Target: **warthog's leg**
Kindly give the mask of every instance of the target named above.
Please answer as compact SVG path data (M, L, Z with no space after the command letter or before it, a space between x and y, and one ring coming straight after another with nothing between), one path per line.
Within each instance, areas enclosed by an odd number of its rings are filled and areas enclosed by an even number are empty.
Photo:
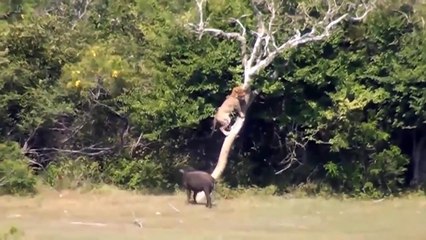
M194 191L193 194L193 199L195 205L197 203L196 198L196 196L198 192Z
M191 191L190 189L187 189L187 203L190 203Z
M206 199L207 200L206 207L211 208L212 206L211 198L210 193L210 191L206 188L202 191L205 193Z

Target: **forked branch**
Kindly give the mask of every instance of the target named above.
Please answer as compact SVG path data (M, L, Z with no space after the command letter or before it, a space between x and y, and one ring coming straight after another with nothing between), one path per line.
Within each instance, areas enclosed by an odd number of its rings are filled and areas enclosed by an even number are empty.
M206 24L204 19L203 10L206 0L196 0L197 7L199 16L199 20L198 24L188 23L187 25L190 29L199 35L200 40L204 33L212 34L210 35L216 36L225 37L224 38L236 40L240 43L241 47L241 51L242 63L245 64L247 60L247 40L246 27L242 24L240 20L236 18L231 18L230 21L235 23L241 28L241 32L226 32L220 29L212 28L205 28Z
M314 0L314 4L308 6L304 2L300 3L296 6L291 6L283 1L269 0L251 0L251 5L256 21L256 26L254 30L247 31L248 27L243 24L239 19L232 18L231 20L235 22L241 30L240 32L227 32L220 29L207 27L207 24L204 19L204 13L203 8L207 0L196 0L199 19L198 25L190 23L187 26L201 38L205 32L214 36L218 36L239 41L241 45L241 56L245 74L244 81L245 87L249 86L255 74L264 69L273 61L275 57L284 51L305 43L323 40L330 36L335 26L345 20L359 21L363 20L374 7L374 0L358 0L354 1L344 0ZM288 8L293 7L294 13L285 12L282 6L286 3ZM255 41L252 47L248 47L249 37L253 37ZM281 44L278 44L277 38L281 38ZM248 31L251 35L247 36ZM313 11L318 14L312 14Z

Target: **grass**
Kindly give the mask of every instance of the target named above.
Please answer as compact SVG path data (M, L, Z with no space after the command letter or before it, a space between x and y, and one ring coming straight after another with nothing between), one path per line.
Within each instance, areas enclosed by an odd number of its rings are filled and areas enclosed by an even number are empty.
M398 240L406 238L412 240L423 239L426 234L425 222L426 218L426 198L416 197L385 200L380 202L353 200L343 200L319 198L297 198L289 199L280 197L244 196L232 200L214 199L214 208L208 209L203 205L187 205L184 193L164 196L151 196L122 191L109 187L99 189L84 193L77 191L62 192L61 196L53 190L44 190L34 197L16 197L6 196L0 197L0 233L7 232L11 227L15 227L24 233L22 239L38 239L42 240L57 239L65 240L70 239L104 239L171 239L175 240L208 239L295 239L359 240L377 239ZM102 223L106 226L76 225L70 223L74 221ZM140 228L133 223L135 217L140 219L144 227Z

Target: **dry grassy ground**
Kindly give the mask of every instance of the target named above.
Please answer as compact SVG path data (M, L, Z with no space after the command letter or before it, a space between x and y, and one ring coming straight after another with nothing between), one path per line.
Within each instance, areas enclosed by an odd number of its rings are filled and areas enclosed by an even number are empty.
M406 239L415 240L426 239L426 199L420 197L386 200L380 202L315 198L316 199L286 199L278 197L246 197L232 200L216 199L213 209L208 209L203 205L187 205L183 194L171 196L145 196L108 188L105 188L87 193L80 193L76 191L64 192L61 197L55 192L46 190L33 198L11 197L0 197L0 232L4 232L13 226L24 232L23 239L57 240L77 239L81 240L110 239L171 239L175 240L208 239L228 239L232 240L263 239L321 239L334 240L376 239L399 240ZM105 225L79 225L71 222L100 223ZM142 229L133 223L135 218L141 219Z

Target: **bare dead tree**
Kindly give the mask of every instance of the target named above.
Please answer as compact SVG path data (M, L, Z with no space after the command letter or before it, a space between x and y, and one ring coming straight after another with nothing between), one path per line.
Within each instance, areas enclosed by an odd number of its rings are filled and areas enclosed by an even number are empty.
M30 148L29 143L33 138L39 129L40 129L41 125L40 123L29 135L27 139L25 141L23 145L22 150L21 150L23 154L24 154L28 153Z
M80 1L75 1L75 7L74 11L75 11L74 17L75 15L74 22L71 28L74 29L78 22L80 20L86 15L88 8L91 2L91 0L78 0Z
M231 18L230 20L238 25L239 31L231 32L227 32L221 29L209 27L208 28L204 14L204 7L207 0L196 0L196 5L199 19L197 23L188 23L187 26L189 30L199 35L200 39L205 34L236 41L240 43L241 61L244 71L244 88L250 91L250 87L256 75L270 65L275 58L284 52L303 44L311 42L322 41L332 35L335 30L337 25L345 20L358 21L365 19L369 12L373 10L375 6L375 0L357 0L353 1L345 0L316 0L301 2L294 6L292 13L288 12L283 6L288 3L284 1L268 0L251 0L251 6L256 24L255 29L251 30L244 24L241 19ZM216 180L221 176L227 163L229 153L235 139L244 124L244 119L237 117L232 127L229 135L224 140L220 153L217 166L211 174ZM246 99L246 107L243 109L244 115L250 106L257 93L255 89ZM197 201L205 199L205 195L201 193L197 195Z
M55 15L62 18L66 18L70 21L71 29L74 29L77 25L79 21L85 17L89 9L90 4L92 4L94 0L57 0L49 4L45 10L44 8L44 14L51 15Z
M286 155L279 164L283 166L281 170L275 172L276 175L280 174L289 169L296 164L300 165L302 164L299 159L299 150L304 152L309 141L309 137L305 136L302 131L301 132L297 123L293 122L289 128L290 128L285 138L285 144L283 144L282 148L285 149Z

